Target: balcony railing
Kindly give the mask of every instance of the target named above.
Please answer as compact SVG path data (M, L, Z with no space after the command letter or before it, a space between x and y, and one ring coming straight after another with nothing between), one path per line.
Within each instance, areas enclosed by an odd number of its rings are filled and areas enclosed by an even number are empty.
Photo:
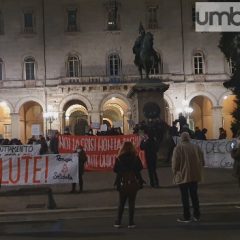
M136 75L129 75L127 76L120 76L122 77L116 76L111 77L107 76L102 76L80 77L62 78L60 84L65 85L72 85L76 84L76 85L80 84L82 85L87 84L85 85L94 84L124 84L135 83L139 81L140 80L140 76ZM161 75L150 75L150 78L154 79L158 79L161 81L170 81L174 80L171 78L173 78L178 81L179 77L173 77L173 75L167 74L163 74Z
M123 77L119 77L113 76L115 77L99 76L92 76L90 77L79 77L63 78L61 79L61 83L62 85L75 84L87 84L85 85L94 84L98 84L121 83L130 82L125 80L127 79Z
M108 85L115 84L113 85L120 84L132 84L136 83L140 81L140 75L128 75L126 76L116 77L102 76L94 76L72 77L49 79L46 80L46 86L70 85L97 85L99 84L104 85L104 84ZM185 75L185 79L183 74L168 74L150 75L150 79L154 79L158 80L162 82L185 82L183 81L192 82L223 82L229 80L229 74L208 74L196 76L197 75ZM27 88L44 87L44 80L0 80L0 88Z
M28 88L43 87L43 85L44 85L42 80L2 80L0 86L0 88Z

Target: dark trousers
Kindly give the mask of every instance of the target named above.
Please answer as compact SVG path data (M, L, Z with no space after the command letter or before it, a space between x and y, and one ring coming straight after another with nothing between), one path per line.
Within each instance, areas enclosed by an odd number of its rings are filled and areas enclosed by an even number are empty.
M157 187L159 186L159 182L156 170L156 166L152 166L151 164L148 164L148 172L149 176L150 184L152 187Z
M191 217L189 199L189 194L192 202L193 212L193 216L197 218L200 218L200 212L198 194L198 183L196 182L188 182L190 183L179 184L180 192L181 192L181 196L183 207L184 218L186 219L190 219Z
M83 179L81 174L79 174L79 192L82 192L83 190ZM72 183L72 191L75 191L76 189L76 183Z
M128 199L129 211L129 225L135 224L134 223L134 217L135 203L137 192L138 191L134 191L130 193L126 194L125 192L121 191L119 191L119 198L118 215L118 219L119 223L121 223L122 217L124 211L124 207L127 199Z

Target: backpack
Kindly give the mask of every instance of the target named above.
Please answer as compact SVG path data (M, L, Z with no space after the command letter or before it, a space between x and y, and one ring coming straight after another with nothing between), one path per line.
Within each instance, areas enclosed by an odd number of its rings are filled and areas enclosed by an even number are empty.
M120 180L120 188L119 190L127 194L138 191L140 189L140 185L138 180L134 171L127 171L129 172L125 172L121 173Z

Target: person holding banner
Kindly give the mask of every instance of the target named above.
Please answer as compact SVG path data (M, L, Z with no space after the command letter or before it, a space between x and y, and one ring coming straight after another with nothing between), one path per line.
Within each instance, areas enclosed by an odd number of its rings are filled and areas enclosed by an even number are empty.
M58 146L59 142L59 133L57 130L52 138L51 137L50 144L50 149L53 154L59 154Z
M174 149L172 160L172 169L174 177L174 183L178 185L180 189L182 202L183 206L183 218L178 218L177 220L178 222L187 223L192 221L191 216L189 202L189 194L191 199L193 208L193 221L200 221L200 211L198 193L198 183L201 179L202 174L201 172L204 165L204 154L199 146L190 142L190 136L188 132L183 132L181 135L181 141Z
M117 176L114 185L116 186L119 193L119 199L118 214L117 219L113 227L121 228L121 222L125 204L128 198L129 214L129 223L128 228L135 228L136 226L134 222L134 216L135 204L136 196L138 191L142 186L144 182L140 172L143 168L141 161L138 156L135 148L132 142L125 142L120 150L113 169Z
M80 194L83 190L83 176L82 178L84 171L84 166L87 161L87 156L82 146L80 144L76 149L76 153L78 153L78 168L79 184L79 192ZM76 183L72 183L72 189L70 193L75 193L76 191Z

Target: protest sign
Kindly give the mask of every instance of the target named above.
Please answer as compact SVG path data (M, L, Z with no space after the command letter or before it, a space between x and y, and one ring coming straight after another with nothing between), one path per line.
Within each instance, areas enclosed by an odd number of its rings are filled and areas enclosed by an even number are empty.
M0 157L5 156L12 156L29 155L39 155L39 153L41 146L40 144L36 144L32 145L0 145Z
M236 139L230 139L210 140L201 140L191 139L191 142L197 145L201 148L204 153L205 161L205 167L214 168L231 168L233 167L233 163L234 161L231 156L231 149L232 151L231 145L232 143L236 144ZM180 141L180 137L174 137L174 141L176 144Z
M29 156L25 155L21 156L4 156L0 158L0 179L2 185L29 185L50 184L69 183L78 182L78 154L60 154L56 155L52 153L51 155L47 155Z
M144 156L144 152L140 150L140 146L141 138L137 135L126 135L104 136L79 136L63 135L59 135L59 149L60 153L70 153L74 152L79 145L83 146L84 149L88 157L88 160L86 164L86 170L92 170L99 171L112 170L117 156L120 149L124 142L129 141L133 142L136 148L140 158L142 161L144 167L146 167Z

